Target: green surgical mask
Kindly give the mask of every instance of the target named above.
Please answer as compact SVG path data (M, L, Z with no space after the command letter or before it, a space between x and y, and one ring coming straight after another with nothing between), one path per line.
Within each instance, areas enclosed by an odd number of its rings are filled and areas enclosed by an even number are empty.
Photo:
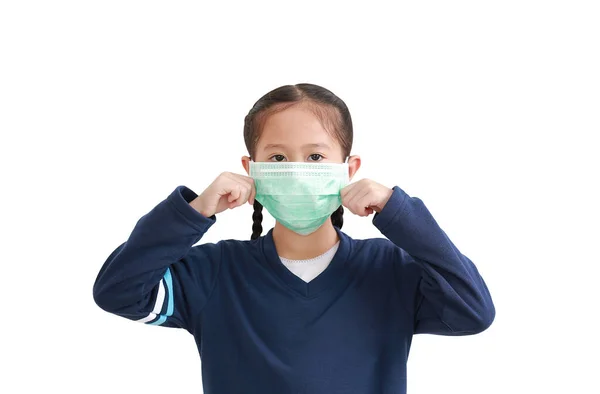
M331 214L338 209L341 204L340 192L349 182L348 163L272 162L250 162L249 175L254 179L256 191L255 199L260 202L277 221L289 229L301 235L307 235L312 233L322 226Z

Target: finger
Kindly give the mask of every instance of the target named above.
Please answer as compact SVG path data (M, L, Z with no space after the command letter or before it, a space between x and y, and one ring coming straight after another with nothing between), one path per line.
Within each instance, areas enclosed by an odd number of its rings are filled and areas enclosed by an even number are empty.
M340 194L342 198L343 199L348 196L351 191L356 188L357 183L355 182L356 183L352 183L343 188L340 192Z
M239 174L232 174L235 180L238 181L242 182L246 184L251 185L254 183L254 179L248 176L243 175Z
M360 187L357 187L357 184L350 185L354 187L350 188L349 188L344 191L344 194L341 195L342 200L342 204L348 207L349 207L350 202L353 200L357 193L359 193L361 189Z
M241 187L243 188L243 192L238 202L240 206L246 203L249 199L252 192L252 188L251 185L245 184Z
M238 174L229 174L231 175L231 179L236 183L241 184L245 187L243 188L249 187L251 192L251 190L254 186L254 179L250 177L245 176ZM249 200L250 199L250 195L248 195L248 199L240 203L242 203L242 204Z
M342 198L342 202L351 212L356 214L354 207L354 203L355 199L362 189L359 187L355 187L348 191L347 194Z
M255 183L253 178L240 175L239 178L243 183L247 186L248 190L247 200L242 202L245 203L246 201L251 204L255 203L254 202L254 198L256 193L255 187Z
M352 208L357 215L362 216L368 216L366 209L368 207L370 196L370 190L367 188L361 190L361 192L355 195L350 203Z
M238 187L240 191L240 195L239 198L235 200L234 208L242 205L247 202L251 192L251 187L246 183L238 183Z
M372 199L372 194L369 193L356 202L357 210L358 208L361 212L360 216L364 216L364 217L368 216L373 213L373 209L370 206Z
M253 183L253 179L239 174L229 172L225 172L226 173L223 173L224 177L228 180L228 183L235 184L235 185L240 184L249 185Z
M362 209L363 214L361 215L363 216L367 216L371 215L374 211L374 209L370 206L373 202L373 194L369 192L357 202L357 206L361 208L358 209Z
M230 193L228 197L228 201L230 204L237 200L240 196L241 194L241 190L238 183L237 185L237 183L230 187Z

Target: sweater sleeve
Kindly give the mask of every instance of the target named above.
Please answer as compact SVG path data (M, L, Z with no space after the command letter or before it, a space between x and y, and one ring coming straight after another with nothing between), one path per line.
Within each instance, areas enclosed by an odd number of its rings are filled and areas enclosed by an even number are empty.
M216 220L215 216L206 218L188 204L198 195L185 186L179 186L164 200L138 221L128 239L111 253L99 271L93 287L93 296L97 305L108 312L145 324L182 328L192 332L195 318L206 303L215 284L221 263L219 244L206 244L193 247Z
M420 198L411 197L396 185L390 199L382 211L373 217L373 224L391 241L397 246L394 266L398 287L407 310L414 318L414 334L424 333L442 335L469 335L484 331L491 325L495 317L495 309L488 288L473 262L459 251L446 234L438 225Z

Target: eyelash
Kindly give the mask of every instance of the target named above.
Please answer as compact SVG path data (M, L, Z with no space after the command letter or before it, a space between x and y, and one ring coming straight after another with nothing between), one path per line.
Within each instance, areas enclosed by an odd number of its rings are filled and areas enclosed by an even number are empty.
M272 156L268 159L271 161L278 162L284 161L282 160L285 159L285 156L280 154L277 154ZM320 161L324 158L322 154L315 153L308 156L309 159L313 157L313 156L317 156L320 158L311 160L308 161ZM281 160L273 160L276 158L284 158Z

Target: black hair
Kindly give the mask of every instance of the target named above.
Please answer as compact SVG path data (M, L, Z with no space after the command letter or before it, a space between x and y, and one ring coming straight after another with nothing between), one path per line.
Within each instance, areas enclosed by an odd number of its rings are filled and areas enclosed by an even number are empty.
M255 152L262 128L268 115L281 111L297 103L302 103L308 106L319 119L326 129L333 134L342 147L344 159L350 155L353 139L353 127L350 113L344 101L327 89L317 85L306 83L301 83L294 85L285 85L275 89L266 94L257 101L246 116L244 122L244 136L245 144L251 158L255 157ZM262 233L262 205L255 199L254 206L252 233L251 240L259 238ZM341 205L331 216L332 224L341 229L343 224L343 209Z
M262 226L262 221L263 217L262 212L263 206L255 199L253 204L254 210L252 218L253 218L252 234L251 239L252 240L259 238L263 231Z

